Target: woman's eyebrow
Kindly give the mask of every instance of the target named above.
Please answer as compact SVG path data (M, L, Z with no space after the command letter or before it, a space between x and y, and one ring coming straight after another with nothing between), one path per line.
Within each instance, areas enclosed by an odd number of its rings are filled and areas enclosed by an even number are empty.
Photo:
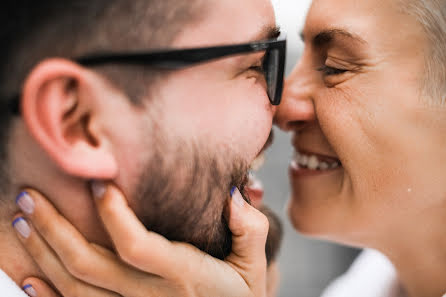
M341 37L350 39L353 41L358 42L362 44L367 44L367 43L364 39L359 36L344 29L336 28L331 28L333 29L329 29L323 30L318 33L312 38L311 42L315 47L320 48L321 48L328 45L334 41L337 37ZM305 37L304 32L300 34L302 40L305 42Z

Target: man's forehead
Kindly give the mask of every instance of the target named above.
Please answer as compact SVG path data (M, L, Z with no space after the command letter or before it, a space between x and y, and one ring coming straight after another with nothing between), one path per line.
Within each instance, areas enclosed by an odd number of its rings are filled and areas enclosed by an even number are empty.
M269 39L276 36L278 31L276 24L274 11L270 0L246 0L242 1L236 0L215 0L209 2L205 13L199 22L186 27L174 42L175 46L192 47L211 46L215 45L243 43L258 40Z

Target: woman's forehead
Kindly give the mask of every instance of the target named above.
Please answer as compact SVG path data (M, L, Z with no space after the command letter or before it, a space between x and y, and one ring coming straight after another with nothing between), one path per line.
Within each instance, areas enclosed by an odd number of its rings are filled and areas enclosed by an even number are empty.
M366 44L373 45L383 43L390 45L395 43L399 39L404 39L424 32L421 26L413 16L406 13L401 9L399 0L363 0L359 1L353 0L339 0L335 1L327 0L314 0L308 14L302 34L307 44L319 41L325 41L337 38L347 38L362 45Z

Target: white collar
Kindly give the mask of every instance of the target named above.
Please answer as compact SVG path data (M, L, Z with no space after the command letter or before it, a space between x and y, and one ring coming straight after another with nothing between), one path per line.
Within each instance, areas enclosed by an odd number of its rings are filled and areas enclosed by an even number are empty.
M4 297L28 297L28 296L4 271L0 269L0 288L1 296Z
M374 250L364 250L358 257L347 272L332 283L323 293L322 297L355 297L359 296L364 297L407 297L403 291L398 279L396 271L391 262L382 254Z

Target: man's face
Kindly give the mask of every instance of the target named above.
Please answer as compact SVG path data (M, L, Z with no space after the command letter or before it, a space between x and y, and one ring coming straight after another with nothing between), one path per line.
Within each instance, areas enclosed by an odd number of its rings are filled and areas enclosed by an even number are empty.
M428 208L435 208L440 202L439 197L444 197L444 165L446 160L444 137L444 110L434 103L429 106L428 102L440 98L423 98L421 91L428 45L425 33L414 17L403 12L396 1L365 0L361 1L349 0L332 1L328 0L315 0L309 12L304 31L305 50L301 59L288 80L282 104L277 112L277 122L284 128L295 133L294 144L298 155L291 167L292 195L289 212L295 227L305 233L356 244L370 243L371 238L379 241L379 236L395 234L408 219L416 221L417 214Z
M126 193L130 204L148 229L158 232L173 240L191 242L215 256L224 257L230 249L230 234L222 218L222 213L232 186L243 187L250 164L262 149L271 130L274 109L267 96L265 81L261 74L252 69L261 64L263 52L224 58L171 73L150 91L150 96L144 102L144 108L135 112L131 127L127 127L132 135L123 135L120 157L120 176L117 181ZM269 0L247 0L242 2L233 0L207 2L206 15L196 24L186 27L171 46L180 48L243 43L270 38L267 33L276 27L273 9Z

